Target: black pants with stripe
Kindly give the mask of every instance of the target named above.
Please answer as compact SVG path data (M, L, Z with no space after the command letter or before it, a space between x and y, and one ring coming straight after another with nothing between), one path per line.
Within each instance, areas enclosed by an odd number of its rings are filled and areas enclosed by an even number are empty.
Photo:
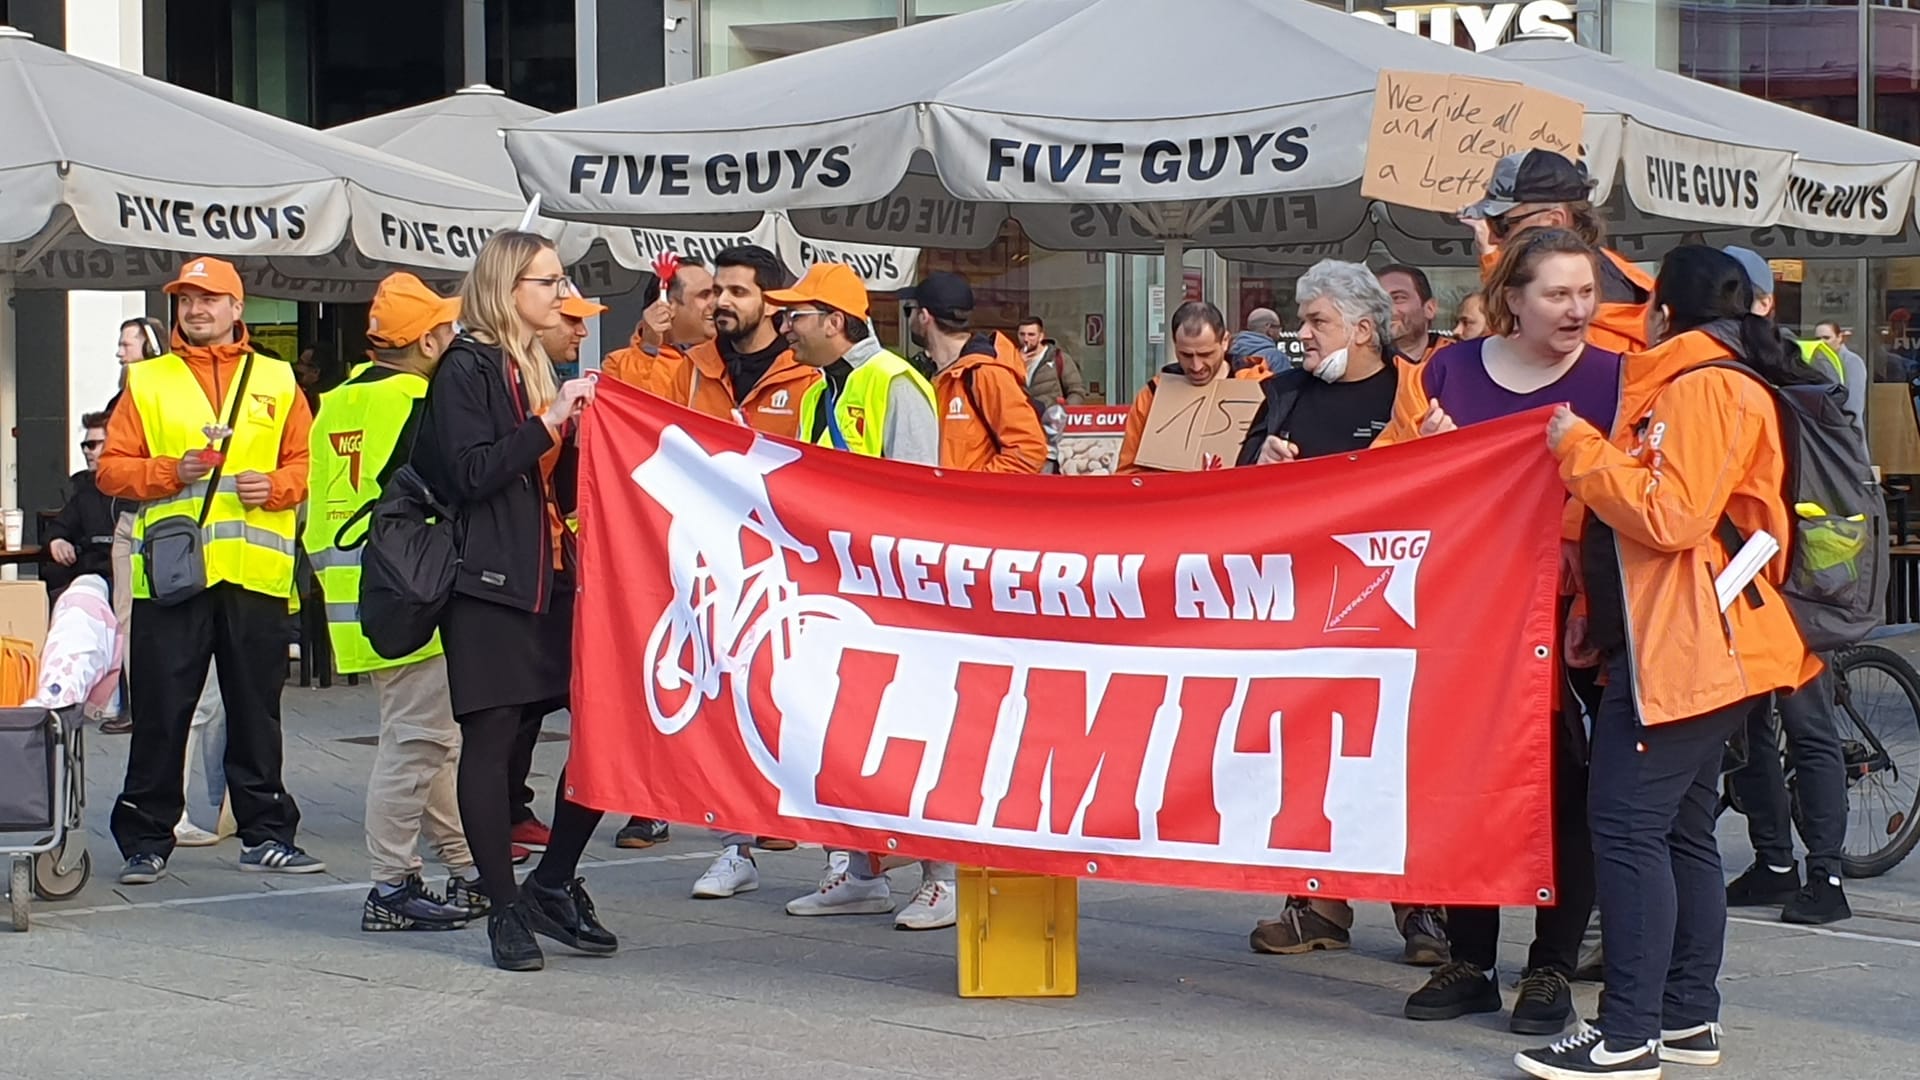
M183 778L188 730L212 660L217 657L219 685L226 714L225 776L241 841L251 847L273 839L293 844L299 820L298 809L282 780L283 747L280 697L288 671L288 601L222 583L178 605L164 608L148 600L135 600L129 636L128 663L134 725L124 788L112 810L111 829L124 858L143 853L169 857L185 799Z

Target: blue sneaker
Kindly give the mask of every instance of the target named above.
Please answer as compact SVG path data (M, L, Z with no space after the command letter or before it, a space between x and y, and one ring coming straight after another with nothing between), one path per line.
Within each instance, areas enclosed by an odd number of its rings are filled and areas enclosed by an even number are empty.
M128 859L118 879L119 883L125 885L142 885L153 884L165 873L166 859L156 854L136 854Z
M277 841L269 841L255 847L244 849L240 861L242 871L296 874L322 873L326 868L323 862L292 845Z

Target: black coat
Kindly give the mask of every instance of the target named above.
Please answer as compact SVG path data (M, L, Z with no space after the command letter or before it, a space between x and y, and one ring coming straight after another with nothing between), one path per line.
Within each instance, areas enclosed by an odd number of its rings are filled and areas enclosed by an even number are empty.
M455 593L537 614L548 611L555 588L554 539L546 509L547 486L539 461L555 444L544 421L530 414L516 370L500 349L461 335L449 349L431 381L414 456L414 466L436 493L459 509L464 529L462 560L455 582ZM575 450L569 441L553 476L557 502L563 513L572 509Z
M71 476L68 499L57 516L47 524L42 539L49 547L54 539L64 539L76 547L77 557L74 566L60 566L47 555L40 574L52 593L58 593L81 575L96 574L112 583L113 575L111 552L112 540L120 510L133 508L135 504L107 496L98 489L93 471L84 470Z

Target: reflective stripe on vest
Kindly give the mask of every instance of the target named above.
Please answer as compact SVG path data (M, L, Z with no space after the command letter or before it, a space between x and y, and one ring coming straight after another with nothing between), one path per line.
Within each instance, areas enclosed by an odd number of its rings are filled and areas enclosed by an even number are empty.
M418 375L381 368L368 369L323 396L310 439L309 508L301 539L325 599L325 611L336 667L343 675L401 667L442 653L438 634L420 651L398 660L379 655L361 630L358 605L363 547L339 548L336 538L352 544L367 533L367 521L358 522L344 538L338 536L343 525L382 493L379 478L393 456L415 403L427 393L428 380Z
M905 374L924 396L929 406L937 412L936 395L930 383L904 359L883 349L851 371L834 404L833 415L851 452L872 457L882 456L889 391L894 378ZM801 401L798 432L802 439L808 438L813 430L820 401L827 388L827 380L821 379L809 386ZM815 443L822 446L833 446L831 431L824 429Z
M300 391L288 363L256 355L237 413L232 408L242 365L232 365L218 412L183 358L170 354L127 368L127 392L138 410L149 455L158 458L179 458L208 446L207 428L235 415L233 435L202 531L208 585L228 583L275 598L292 598L297 511L245 507L239 500L236 477L243 472L270 473L279 467L279 450L287 418ZM178 494L145 503L135 515L131 567L134 597L149 598L144 551L145 530L159 520L183 515L198 520L208 492L205 481L189 485Z

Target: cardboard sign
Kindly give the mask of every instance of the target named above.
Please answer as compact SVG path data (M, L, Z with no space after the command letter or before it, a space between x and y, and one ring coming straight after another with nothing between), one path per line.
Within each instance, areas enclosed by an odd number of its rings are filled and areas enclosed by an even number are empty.
M1202 388L1181 377L1165 377L1159 380L1135 462L1141 466L1168 471L1194 471L1231 467L1236 460L1253 416L1265 394L1259 382L1223 377Z
M1508 154L1536 148L1552 150L1578 161L1585 110L1580 103L1518 83L1464 76L1385 70L1380 73L1368 136L1362 196L1452 215L1483 197L1497 161Z
M1920 429L1911 392L1904 383L1876 383L1869 387L1867 406L1867 425L1872 462L1887 475L1920 475Z

